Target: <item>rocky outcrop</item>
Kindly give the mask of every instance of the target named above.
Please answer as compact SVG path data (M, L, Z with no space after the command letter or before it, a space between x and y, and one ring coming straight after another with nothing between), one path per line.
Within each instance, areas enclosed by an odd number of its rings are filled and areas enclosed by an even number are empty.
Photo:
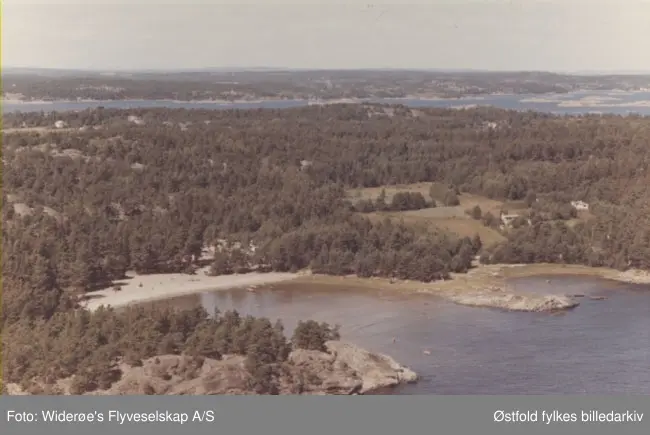
M298 349L291 352L278 380L279 394L338 395L368 394L404 383L417 382L417 375L388 356L369 352L349 343L329 340L326 344L327 352ZM109 388L85 394L96 395L248 395L255 394L251 388L250 375L245 366L246 358L242 356L227 356L220 360L179 355L161 355L143 361L141 366L136 367L120 364L121 378ZM69 394L72 379L60 380L55 387L49 389L48 394ZM10 384L7 389L12 395L25 394L18 385Z
M293 366L302 368L316 377L321 379L321 391L326 392L338 389L345 394L368 394L388 387L392 387L406 383L412 383L417 381L417 374L408 368L401 365L387 355L372 353L349 343L338 341L330 341L326 343L327 353L300 349L292 352L289 359Z
M417 381L418 377L416 373L407 367L401 365L388 355L373 353L348 343L340 341L331 341L326 344L328 352L334 356L336 362L348 366L353 370L361 377L363 384L361 392L363 394L387 387L391 387L407 383L413 383Z
M455 303L463 305L481 307L488 307L514 311L537 312L545 312L571 309L579 305L577 301L570 297L562 295L526 295L503 292L491 291L484 292L472 292L449 295L446 297Z
M249 376L244 366L245 358L240 356L233 356L220 360L197 358L175 355L162 355L143 361L142 367L122 366L122 378L109 389L97 392L93 394L106 395L203 395L218 394L222 395L247 394Z

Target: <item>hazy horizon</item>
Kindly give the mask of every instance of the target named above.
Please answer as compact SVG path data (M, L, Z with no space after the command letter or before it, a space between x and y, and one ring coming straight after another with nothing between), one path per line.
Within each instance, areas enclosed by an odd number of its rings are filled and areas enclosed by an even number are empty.
M137 0L128 4L115 0L91 0L81 3L42 0L38 2L9 0L4 2L2 50L5 68L105 71L186 71L215 69L366 70L507 71L531 71L570 74L647 74L650 70L650 57L642 55L650 50L650 1L632 0L584 2L580 0L550 1L460 0L453 2L439 0L417 5L382 4L274 5L270 0L262 4L156 4L146 0Z
M287 67L279 66L275 67L259 66L249 66L203 67L186 69L182 68L133 68L129 69L109 68L55 68L49 67L27 66L3 65L2 69L5 73L14 70L64 72L84 72L101 74L118 73L199 73L211 71L309 71L405 71L428 72L458 73L545 73L567 75L650 75L650 70L642 70L632 71L628 70L584 71L527 70L504 70L482 69L424 68L365 68L361 67L345 68L327 68Z

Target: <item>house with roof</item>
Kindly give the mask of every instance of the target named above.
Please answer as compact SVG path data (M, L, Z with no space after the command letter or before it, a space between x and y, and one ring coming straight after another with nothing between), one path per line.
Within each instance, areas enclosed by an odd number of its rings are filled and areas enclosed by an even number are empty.
M583 201L571 201L571 204L576 210L581 211L588 211L589 209L589 204Z
M520 215L518 214L501 214L502 227L507 228L511 227L513 221L517 219Z

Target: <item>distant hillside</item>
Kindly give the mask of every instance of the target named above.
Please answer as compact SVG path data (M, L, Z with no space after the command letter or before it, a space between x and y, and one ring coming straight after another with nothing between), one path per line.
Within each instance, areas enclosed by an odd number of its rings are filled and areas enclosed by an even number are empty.
M248 68L239 70L235 68L211 68L189 71L176 70L162 71L75 71L21 68L8 68L3 71L4 89L14 95L21 95L24 100L67 100L86 99L109 100L136 99L213 100L306 99L331 100L357 98L453 98L494 94L535 94L564 93L581 90L621 90L632 91L650 88L650 75L573 75L532 71L524 72L417 70L319 70Z

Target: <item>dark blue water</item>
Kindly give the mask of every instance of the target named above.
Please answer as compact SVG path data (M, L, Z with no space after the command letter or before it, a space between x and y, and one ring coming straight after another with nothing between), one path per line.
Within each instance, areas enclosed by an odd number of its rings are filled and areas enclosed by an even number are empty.
M522 313L458 306L428 295L405 295L394 292L311 286L297 283L277 285L275 289L259 290L253 293L240 290L214 292L167 301L177 306L201 304L212 313L217 306L222 310L236 309L243 313L283 320L289 332L298 320L307 318L341 324L344 338L374 351L386 353L415 370L422 378L418 384L401 387L397 394L609 394L617 393L650 394L650 288L579 277L560 277L547 284L545 277L521 279L514 282L518 290L551 293L557 292L586 295L576 309L562 314ZM593 295L606 296L605 300L589 299Z
M412 107L460 108L474 105L483 106L492 106L505 109L525 111L529 110L562 114L606 113L625 115L633 113L650 116L650 92L625 93L621 92L576 92L571 94L547 95L491 95L483 97L454 99L427 100L423 99L379 99L363 100L368 102L392 104L402 104ZM288 108L305 106L310 103L305 100L291 100L237 103L185 102L159 100L125 100L121 101L65 102L17 104L13 103L3 103L2 109L4 113L20 111L24 112L51 111L75 111L98 107L127 109L132 108L157 108L218 109ZM596 102L584 103L578 107L572 107L566 103L585 98L598 98Z

